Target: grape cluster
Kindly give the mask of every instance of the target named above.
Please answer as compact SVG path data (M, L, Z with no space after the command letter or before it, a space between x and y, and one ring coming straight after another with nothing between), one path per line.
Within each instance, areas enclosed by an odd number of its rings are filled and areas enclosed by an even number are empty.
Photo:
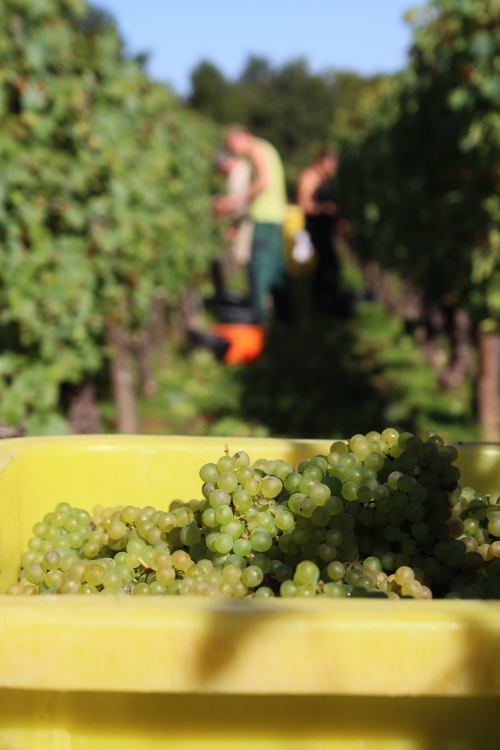
M20 581L10 586L6 594L34 595L80 593L253 597L294 596L408 598L500 598L500 505L491 505L489 497L459 485L460 472L454 464L458 452L431 429L420 437L390 429L332 443L329 454L316 456L293 467L283 461L258 460L252 465L245 451L230 456L228 451L215 463L205 464L200 470L203 500L173 501L168 511L136 507L94 508L93 515L62 502L35 527L26 552L22 555Z

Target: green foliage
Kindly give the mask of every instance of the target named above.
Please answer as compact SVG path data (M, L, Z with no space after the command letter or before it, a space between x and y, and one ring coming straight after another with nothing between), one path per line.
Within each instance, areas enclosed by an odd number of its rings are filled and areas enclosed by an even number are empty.
M228 367L214 360L208 352L198 351L186 358L172 351L168 369L158 374L159 390L155 398L140 402L141 430L147 433L210 435L279 435L298 438L342 438L346 435L365 431L374 425L381 429L388 424L394 424L402 430L437 424L448 439L477 438L470 409L470 385L467 381L457 393L449 394L440 390L436 373L401 318L377 303L365 302L358 306L353 317L349 319L317 313L312 304L311 277L303 276L293 280L293 293L299 316L293 329L275 320L269 330L264 354L260 360L247 367Z
M494 0L434 0L422 12L410 15L414 31L410 68L392 83L385 97L361 128L344 141L345 156L340 177L341 192L354 227L356 246L365 257L375 257L386 267L395 269L422 289L426 298L442 304L466 305L477 322L486 319L499 320L500 311L500 4Z
M106 355L105 326L112 319L131 329L144 324L153 290L162 285L173 297L205 270L214 253L216 236L210 213L211 152L215 134L211 127L183 110L166 90L148 80L139 61L124 59L121 40L110 20L90 10L82 0L6 0L0 5L0 200L0 419L17 424L33 413L38 423L57 409L60 384L77 381L100 368Z
M140 402L141 427L143 432L155 434L177 434L267 437L269 433L266 427L251 420L246 421L241 412L242 389L240 379L243 368L229 368L216 360L210 352L205 350L197 350L186 356L172 348L169 352L169 366L158 373L158 392L156 396Z

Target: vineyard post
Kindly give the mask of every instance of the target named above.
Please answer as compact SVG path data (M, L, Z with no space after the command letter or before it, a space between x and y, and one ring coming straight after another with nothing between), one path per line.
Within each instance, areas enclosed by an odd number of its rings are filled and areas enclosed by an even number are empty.
M478 335L479 363L478 396L478 415L481 434L482 439L488 441L496 441L498 437L499 417L499 358L498 335L492 332L485 331L480 325Z
M111 359L110 363L113 397L117 412L117 428L119 433L130 434L137 433L139 429L132 371L128 347L128 337L122 326L113 321L108 323L107 328L108 345L111 350Z

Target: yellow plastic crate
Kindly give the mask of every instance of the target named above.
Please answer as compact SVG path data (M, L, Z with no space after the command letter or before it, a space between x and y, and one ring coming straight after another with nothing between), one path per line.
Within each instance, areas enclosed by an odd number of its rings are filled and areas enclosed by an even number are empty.
M496 749L500 688L500 604L452 601L429 602L362 600L271 600L239 601L168 597L61 597L0 597L0 750L195 750L443 750ZM167 507L170 499L200 497L198 467L221 456L225 439L134 437L79 437L1 441L0 451L0 590L16 579L20 552L25 549L33 524L62 500L90 509L95 504L136 503ZM500 493L500 445L459 445L463 483ZM252 457L282 458L294 463L328 448L328 442L230 439L230 451L247 450Z

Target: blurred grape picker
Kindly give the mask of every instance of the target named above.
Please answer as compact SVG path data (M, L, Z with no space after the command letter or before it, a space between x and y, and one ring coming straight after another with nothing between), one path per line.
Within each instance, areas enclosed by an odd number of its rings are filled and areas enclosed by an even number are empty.
M240 126L232 126L225 133L225 148L237 156L247 158L251 164L253 176L252 181L248 188L237 195L217 196L214 204L216 212L219 216L227 216L232 214L245 204L249 204L249 217L254 224L251 257L249 267L252 290L252 304L257 322L265 322L269 315L271 299L274 303L276 314L284 319L290 320L292 316L289 282L287 277L283 252L283 226L286 210L286 197L284 171L282 163L277 151L270 143L253 135Z
M335 309L338 298L339 263L334 246L333 236L338 224L338 210L333 198L331 182L338 169L339 158L336 152L324 149L314 163L301 173L298 184L297 201L304 212L306 219L305 228L319 257L313 284L313 294L316 305L322 310L329 311Z
M218 296L222 298L225 285L237 266L245 266L250 262L253 225L248 216L249 204L245 203L238 205L231 214L232 222L226 231L226 238L230 244L229 251L225 253L220 263L216 263L216 281ZM251 175L252 169L248 159L239 158L227 151L221 151L214 157L214 165L217 170L227 177L227 196L239 196L247 191L251 183ZM215 197L214 203L216 211L219 201L219 196Z

